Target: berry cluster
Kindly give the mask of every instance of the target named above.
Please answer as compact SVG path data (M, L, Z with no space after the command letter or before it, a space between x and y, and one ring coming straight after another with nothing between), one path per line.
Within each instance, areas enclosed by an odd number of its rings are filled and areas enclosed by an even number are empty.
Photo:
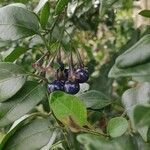
M72 56L72 52L68 58L69 67L67 68L66 68L64 63L61 60L61 56L60 49L57 54L57 59L56 63L60 66L59 67L55 72L55 80L52 80L54 81L48 83L48 92L51 93L55 91L63 91L70 94L74 94L78 93L80 89L80 85L78 84L86 82L88 80L89 76L88 72L85 68L82 62L79 52L77 52L78 63L75 65L74 65ZM54 57L52 62L48 65L52 68L53 68L53 65L55 57ZM45 71L47 70L46 68Z
M61 75L62 75L60 79L60 77L56 77L58 78L52 82L48 84L48 90L50 93L56 91L61 90L59 91L63 91L70 94L75 94L79 92L80 88L79 83L83 83L87 81L89 77L88 72L86 69L82 68L78 68L74 70L66 69L62 70Z

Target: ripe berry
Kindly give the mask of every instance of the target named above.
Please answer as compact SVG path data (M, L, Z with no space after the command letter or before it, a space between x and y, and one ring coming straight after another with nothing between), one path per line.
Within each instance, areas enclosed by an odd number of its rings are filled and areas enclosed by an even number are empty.
M50 93L56 91L64 91L64 82L60 80L56 80L52 82L53 83L48 84L48 92Z
M71 94L75 94L79 92L80 88L79 83L70 81L66 81L64 87L65 92Z
M88 71L82 68L78 68L80 69L77 69L75 73L76 73L76 80L78 83L82 83L86 82L89 78L89 76Z

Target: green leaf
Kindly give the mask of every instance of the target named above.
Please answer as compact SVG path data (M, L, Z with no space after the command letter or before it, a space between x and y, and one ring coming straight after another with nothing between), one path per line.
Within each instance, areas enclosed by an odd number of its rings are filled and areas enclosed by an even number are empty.
M113 118L108 122L107 129L108 134L112 137L118 137L124 134L126 131L128 127L128 122L125 118L121 117L116 117L114 118Z
M26 80L26 74L23 69L19 66L11 63L8 63L0 62L0 102L2 102L6 100L16 94L21 88L24 84Z
M112 67L108 75L110 78L126 77L128 76L137 77L141 77L145 78L144 77L146 78L150 76L150 63L145 63L147 64L139 65L134 67L130 67L125 69L120 69L115 65Z
M13 123L13 124L7 133L7 135L6 133L2 140L0 147L1 150L2 150L5 144L8 140L18 129L22 127L22 126L25 122L28 123L30 123L28 122L36 116L35 114L29 114L31 115L26 115L22 117Z
M135 106L140 104L145 105L149 104L150 102L150 98L149 94L150 88L150 83L146 82L135 88L132 88L124 92L123 96L122 97L122 101L125 107L125 109L131 121L132 127L133 128L138 131L145 141L147 141L147 136L148 126L140 127L136 128L134 123L133 112Z
M24 86L16 95L9 99L10 100L3 103L0 103L0 127L5 126L13 122L21 117L27 113L32 109L41 101L45 98L46 98L46 90L44 86L40 84L38 86L37 83L31 82L27 82Z
M81 134L77 136L77 140L82 144L83 144L85 150L133 150L138 147L135 146L135 142L132 137L128 136L124 136L116 138L112 139L114 140L108 140L110 139L100 136L99 136L88 134Z
M33 150L40 149L46 145L47 145L52 136L55 131L54 127L52 130L50 127L51 124L49 120L44 118L38 118L32 121L32 122L25 125L14 133L9 139L6 143L3 149L6 150L27 150L25 149Z
M140 127L141 126L145 126L146 125L150 126L150 116L149 118L150 114L150 106L138 105L134 108L133 116L134 118L134 123L135 125Z
M126 51L116 59L116 63L115 63L118 68L127 68L143 64L149 62L150 62L150 34L146 35L142 38L134 45Z
M49 103L50 101L50 106L53 111L53 112L57 119L61 121L63 123L67 125L70 125L70 121L74 121L74 123L82 127L82 126L87 125L87 111L85 106L81 100L75 96L67 94L63 92L55 92L50 95Z
M45 28L49 18L50 12L50 5L48 1L43 8L41 12L40 19L40 21L42 28Z
M26 52L27 50L27 48L21 47L17 47L6 57L5 57L4 61L7 62L14 62L18 57L19 59L19 55L20 56Z
M150 18L150 10L142 10L139 14L144 17Z
M109 98L99 91L93 90L86 92L80 95L79 96L80 99L85 103L87 108L96 109L101 109L111 104L111 102Z
M0 9L0 38L3 40L16 40L25 37L33 35L38 33L39 28L39 24L37 16L33 13L29 11L28 10L21 7L10 5L6 5L8 6L2 7Z
M57 15L61 13L64 9L67 4L68 4L69 0L58 0L58 1L55 8L55 14Z
M48 1L49 0L40 0L37 6L34 10L35 13L39 13L39 12L44 6Z

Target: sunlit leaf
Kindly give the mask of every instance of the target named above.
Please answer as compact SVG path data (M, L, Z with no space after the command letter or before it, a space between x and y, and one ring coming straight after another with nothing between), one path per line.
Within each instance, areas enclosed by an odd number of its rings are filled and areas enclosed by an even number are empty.
M75 96L67 94L63 92L55 92L50 95L49 103L50 101L50 106L53 111L54 114L58 120L59 120L66 125L70 126L68 127L73 127L74 125L82 127L82 126L87 125L87 111L85 106L81 100Z

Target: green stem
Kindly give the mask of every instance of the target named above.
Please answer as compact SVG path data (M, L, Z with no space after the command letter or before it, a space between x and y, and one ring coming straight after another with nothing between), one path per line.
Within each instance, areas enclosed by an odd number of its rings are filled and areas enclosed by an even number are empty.
M41 76L34 74L29 73L26 75L31 76L32 76L40 79L46 82L47 82L49 81L45 78Z
M84 128L83 127L81 131L88 133L90 133L94 135L101 136L105 136L110 137L106 134L102 133L92 130Z
M49 51L49 47L47 42L44 36L40 34L39 34L45 45L47 51ZM50 51L49 53L51 54Z
M57 142L51 146L51 149L55 149L55 147L58 147L56 146L66 141L64 140L62 140Z
M79 63L79 66L84 67L81 57L79 51L75 48L72 37L71 36L68 32L68 31L65 30L65 31L70 38L74 51L76 52Z

